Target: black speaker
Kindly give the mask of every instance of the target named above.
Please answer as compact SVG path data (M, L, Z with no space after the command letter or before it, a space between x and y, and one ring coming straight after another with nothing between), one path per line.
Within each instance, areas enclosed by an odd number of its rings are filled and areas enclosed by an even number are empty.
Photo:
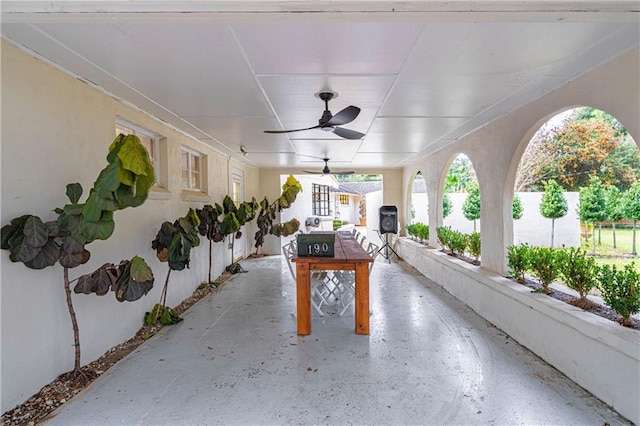
M398 229L398 215L396 206L381 206L379 209L379 230L381 234L392 233L397 235Z

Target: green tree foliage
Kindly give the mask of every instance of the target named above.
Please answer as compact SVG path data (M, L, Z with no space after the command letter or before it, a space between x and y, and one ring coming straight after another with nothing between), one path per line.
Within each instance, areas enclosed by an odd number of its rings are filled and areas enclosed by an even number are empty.
M447 249L447 248L451 250L450 237L451 233L453 232L450 226L441 226L436 228L437 237L440 244L443 248Z
M209 256L208 283L212 283L211 279L212 261L212 243L221 241L225 238L220 227L220 222L219 218L222 214L224 210L220 204L216 203L213 205L210 204L204 205L202 209L196 209L196 213L201 222L198 228L199 233L209 241Z
M190 208L186 215L175 220L173 223L166 221L162 223L161 227L151 245L152 249L156 250L157 257L162 262L168 262L169 269L179 271L189 267L190 259L190 253L192 248L199 246L200 242L198 234L198 227L200 224L200 220L194 209Z
M478 183L473 181L467 185L467 191L468 195L463 204L462 209L464 216L469 220L473 221L474 229L473 227L475 233L476 229L476 220L480 219L481 202L480 193L480 189Z
M364 174L366 175L360 174L342 175L334 175L337 181L341 183L359 182L382 181L382 176L377 174Z
M159 303L155 305L151 312L145 314L145 324L153 325L159 322L164 325L174 324L182 320L172 309L166 306L166 299L170 274L172 270L180 271L189 267L191 249L200 245L200 239L198 235L198 228L201 222L195 210L190 208L185 216L177 219L172 223L167 221L163 222L151 245L160 261L167 262L169 267L161 294Z
M601 119L607 122L614 129L616 137L624 136L628 136L628 130L616 119L611 115L601 110L591 107L582 107L577 109L575 119L587 121L595 119Z
M469 244L468 235L456 230L453 230L449 227L438 227L436 230L438 239L442 247L449 250L452 257L457 255L461 257L467 249Z
M468 157L463 154L459 154L451 165L447 174L445 184L445 192L463 192L472 181L476 180L475 172Z
M514 220L517 220L521 218L523 214L524 210L520 197L516 194L515 193L512 202L512 216Z
M556 279L559 273L559 260L558 249L546 247L531 247L530 264L530 269L534 275L538 278L542 286L542 292L546 294L550 293L548 286Z
M524 275L530 266L531 258L531 248L527 243L519 245L511 245L507 247L507 264L510 276L514 278L520 283L524 282L525 278Z
M566 215L568 208L568 204L561 187L556 182L551 180L552 181L543 181L544 192L540 206L540 211L544 218L552 219L551 244L552 248L554 244L554 234L555 220Z
M243 270L240 265L233 261L233 256L235 240L242 238L242 233L241 229L244 224L254 219L258 211L259 204L254 198L249 202L243 202L237 207L230 196L226 195L223 201L223 213L224 217L220 223L220 231L225 238L229 236L231 243L231 264L227 267L227 271L233 272Z
M616 234L616 223L624 218L624 206L622 193L616 186L610 185L606 189L606 201L605 203L606 219L612 223L613 247L617 249Z
M298 231L300 224L296 217L285 223L274 223L277 212L287 208L295 201L298 193L302 191L302 186L298 180L291 174L282 186L283 191L280 197L270 205L266 196L259 204L260 210L257 216L257 222L258 230L255 234L255 241L256 254L263 244L265 236L270 234L278 237L291 235Z
M640 312L640 274L635 270L634 263L630 263L625 266L623 270L619 270L614 266L604 265L600 268L598 276L599 285L604 302L623 317L622 324L628 326L632 325L631 315Z
M581 221L587 223L599 223L606 219L606 194L604 186L597 176L592 176L589 181L589 185L580 189L579 216ZM594 237L593 246L593 253L595 256L595 239Z
M442 206L442 213L443 219L450 215L450 212L451 214L453 208L451 199L448 193L446 191L443 195Z
M472 232L468 237L468 250L470 255L474 257L477 264L481 253L481 234L477 232Z
M449 235L449 245L451 249L453 255L457 255L460 257L462 257L467 249L468 245L468 240L467 236L468 235L456 230L452 230Z
M425 224L419 222L412 224L406 226L407 232L412 238L420 239L423 242L427 242L429 238L429 226Z
M559 260L560 272L566 285L580 294L580 297L575 304L580 307L585 307L589 305L586 299L587 294L596 286L597 280L598 268L593 257L587 256L586 251L572 247L567 250L560 251L561 255Z
M540 190L543 180L557 180L566 190L575 191L586 184L591 176L599 176L605 185L612 184L622 189L626 189L635 181L640 180L640 151L623 127L610 116L600 111L579 109L573 117L555 128L542 130L534 136L523 156L516 181L516 190Z
M624 197L623 209L625 217L633 221L632 254L637 256L636 243L636 225L640 218L640 181L635 181L625 194Z

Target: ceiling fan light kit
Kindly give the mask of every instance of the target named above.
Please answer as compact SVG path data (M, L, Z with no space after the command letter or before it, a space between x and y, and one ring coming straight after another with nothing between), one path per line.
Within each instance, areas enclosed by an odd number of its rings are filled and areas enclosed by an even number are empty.
M266 130L263 132L275 134L296 132L315 129L319 129L332 132L341 138L355 140L363 138L364 134L353 130L337 127L351 122L356 119L360 112L360 108L352 105L345 108L333 115L328 107L328 103L335 95L333 92L326 91L316 94L325 104L325 109L321 117L318 121L318 125L312 126L307 128L287 130Z

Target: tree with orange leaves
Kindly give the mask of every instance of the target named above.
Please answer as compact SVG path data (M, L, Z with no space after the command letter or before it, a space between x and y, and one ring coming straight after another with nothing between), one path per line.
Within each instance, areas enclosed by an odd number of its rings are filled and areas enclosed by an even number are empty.
M544 130L534 137L522 158L516 183L516 190L541 190L543 180L555 180L567 191L578 191L580 187L586 186L591 176L598 176L605 185L614 185L623 190L628 188L632 183L640 178L640 154L634 142L628 137L628 133L619 124L613 123L604 115L583 115L579 109L574 116L560 125L550 129Z

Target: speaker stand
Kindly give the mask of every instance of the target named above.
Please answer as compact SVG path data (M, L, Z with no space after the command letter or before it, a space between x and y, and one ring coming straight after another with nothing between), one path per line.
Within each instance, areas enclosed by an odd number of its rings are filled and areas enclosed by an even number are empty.
M395 252L391 246L390 246L388 237L389 233L385 233L384 236L384 244L378 251L384 258L388 260L388 263L391 263L391 254L388 252L390 251L394 254L395 254L398 259L400 259L400 256ZM380 236L382 240L382 236L380 235ZM382 252L384 249L384 253Z

